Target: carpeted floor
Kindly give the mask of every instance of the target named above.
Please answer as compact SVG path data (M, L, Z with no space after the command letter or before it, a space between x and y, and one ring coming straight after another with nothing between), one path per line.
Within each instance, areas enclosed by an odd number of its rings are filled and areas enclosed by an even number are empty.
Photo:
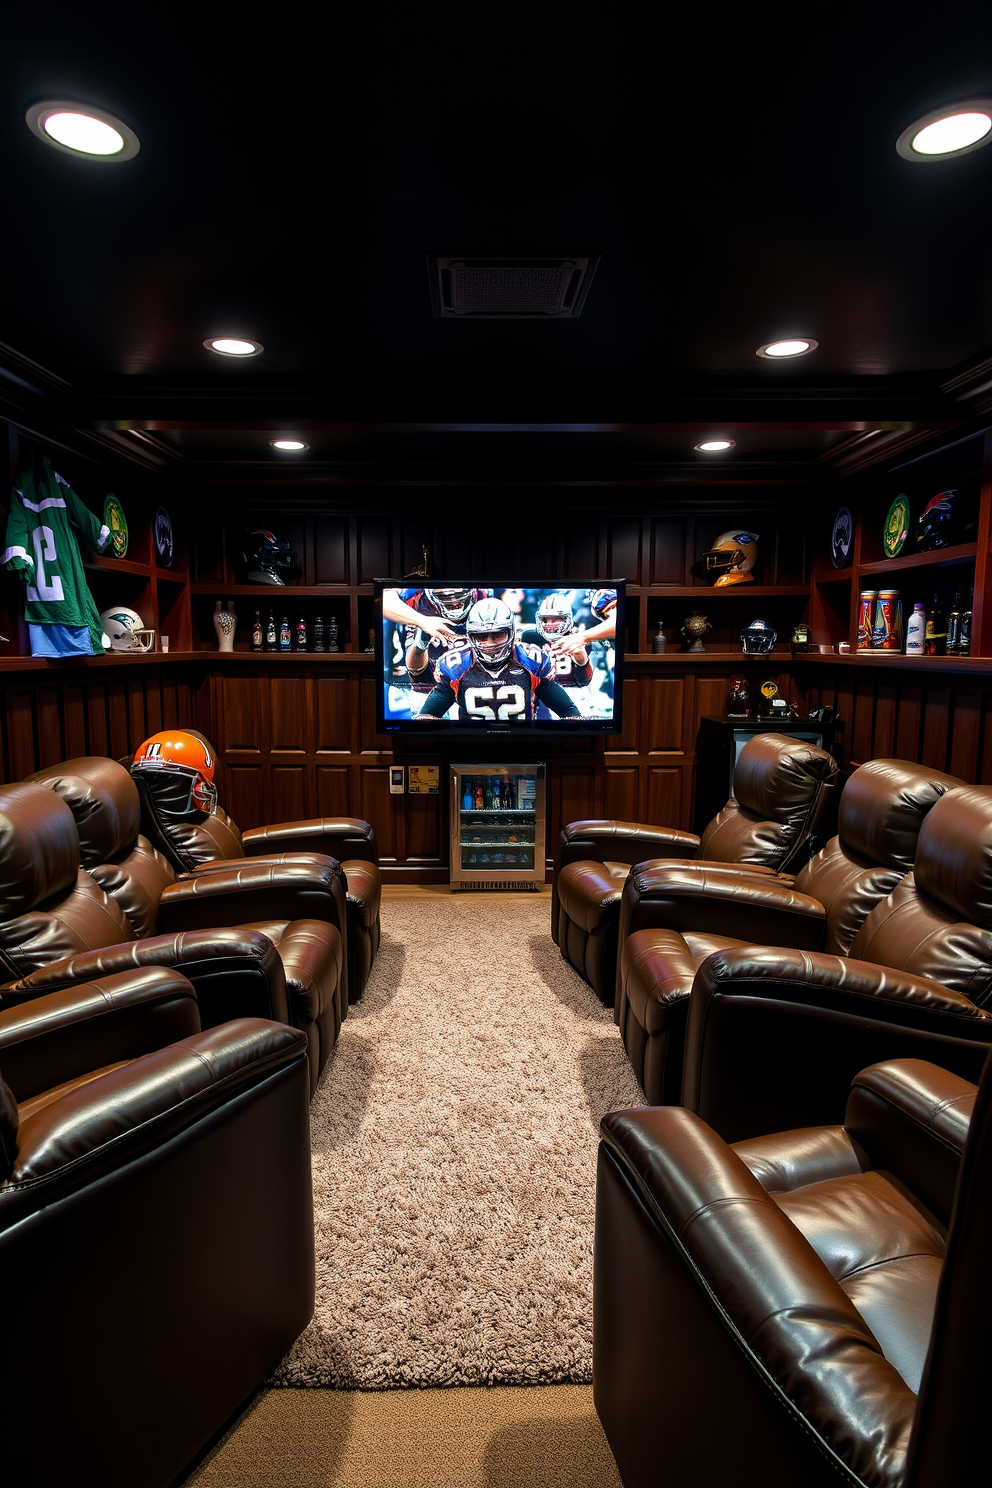
M549 936L549 902L464 895L433 902L384 903L382 944L364 999L351 1010L312 1107L318 1289L316 1317L277 1372L275 1384L378 1390L414 1385L584 1383L591 1379L591 1306L596 1133L605 1111L643 1103L610 1013L560 957Z
M360 1392L315 1390L270 1390L243 1414L231 1433L189 1477L183 1488L623 1488L595 1411L589 1386Z

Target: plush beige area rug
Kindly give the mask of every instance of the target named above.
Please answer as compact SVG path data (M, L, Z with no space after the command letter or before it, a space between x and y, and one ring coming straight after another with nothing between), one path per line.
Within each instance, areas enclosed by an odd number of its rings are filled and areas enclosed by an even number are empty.
M442 902L384 903L382 944L363 1000L351 1010L312 1106L318 1288L316 1317L277 1372L274 1384L383 1389L405 1386L587 1382L591 1379L592 1262L597 1126L605 1111L643 1103L610 1012L562 959L550 938L548 897L509 901L455 894Z

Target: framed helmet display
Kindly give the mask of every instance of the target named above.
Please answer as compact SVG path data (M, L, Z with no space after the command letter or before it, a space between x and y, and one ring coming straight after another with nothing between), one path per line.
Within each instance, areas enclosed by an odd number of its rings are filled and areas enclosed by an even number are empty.
M138 651L144 652L151 650L154 640L154 629L145 626L141 616L134 610L126 606L114 606L100 612L100 622L113 650L129 652Z
M754 581L751 572L756 560L758 535L742 529L731 529L719 535L712 546L704 555L706 570L719 573L713 587L719 587Z

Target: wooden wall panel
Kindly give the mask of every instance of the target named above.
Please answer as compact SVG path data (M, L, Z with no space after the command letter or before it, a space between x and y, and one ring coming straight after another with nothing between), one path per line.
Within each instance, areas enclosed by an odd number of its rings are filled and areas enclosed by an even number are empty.
M317 753L349 753L354 747L352 737L354 685L353 679L346 677L321 677L314 680L315 698L315 749Z
M640 720L641 724L640 749L649 754L664 752L681 751L683 744L683 728L685 693L685 684L682 678L665 677L661 678L645 678L641 680Z
M684 771L679 768L651 767L648 772L647 821L662 826L678 826L683 824L682 796Z
M396 863L398 856L397 810L392 805L394 800L406 798L391 798L388 789L388 767L364 764L360 772L360 816L374 825L376 831L380 860L385 863Z
M223 803L228 813L242 830L279 819L268 815L266 807L264 773L260 764L235 764L227 763L224 775L224 794Z
M405 803L405 858L410 863L437 864L447 860L447 847L446 834L442 829L440 805L442 799L428 796L407 796Z
M348 519L344 517L327 517L317 516L314 521L314 584L345 585L349 583L349 564Z
M688 581L686 575L686 523L684 518L674 519L655 519L651 525L651 555L649 583L653 585L685 585Z
M271 766L270 781L271 821L300 821L313 813L307 810L312 792L308 788L308 767L304 765L288 765L280 764Z
M268 709L260 698L257 683L250 678L225 676L220 679L219 704L215 726L218 736L214 741L216 747L243 752L262 753L262 720Z
M301 676L270 678L268 685L268 749L274 754L303 754L311 752L312 696L313 681L310 676Z
M965 779L975 772L976 764L980 757L982 714L982 696L977 692L956 690L950 714L951 736L947 767L950 773Z
M359 515L357 522L358 568L358 583L368 584L378 577L386 578L394 576L390 543L390 524L385 517L370 517Z
M639 798L639 771L636 766L619 767L607 766L605 770L605 790L604 813L607 818L632 821L639 820L640 807Z
M354 816L358 814L352 783L353 772L350 766L344 765L332 766L318 765L315 772L316 788L316 814L323 816Z

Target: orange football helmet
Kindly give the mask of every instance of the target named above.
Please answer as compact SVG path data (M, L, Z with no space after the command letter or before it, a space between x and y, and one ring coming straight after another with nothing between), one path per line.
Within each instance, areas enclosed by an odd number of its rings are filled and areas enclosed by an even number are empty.
M217 807L217 789L214 783L215 761L204 741L182 730L167 730L155 734L144 741L135 753L131 773L168 774L189 780L189 795L186 810L197 809L211 815Z

